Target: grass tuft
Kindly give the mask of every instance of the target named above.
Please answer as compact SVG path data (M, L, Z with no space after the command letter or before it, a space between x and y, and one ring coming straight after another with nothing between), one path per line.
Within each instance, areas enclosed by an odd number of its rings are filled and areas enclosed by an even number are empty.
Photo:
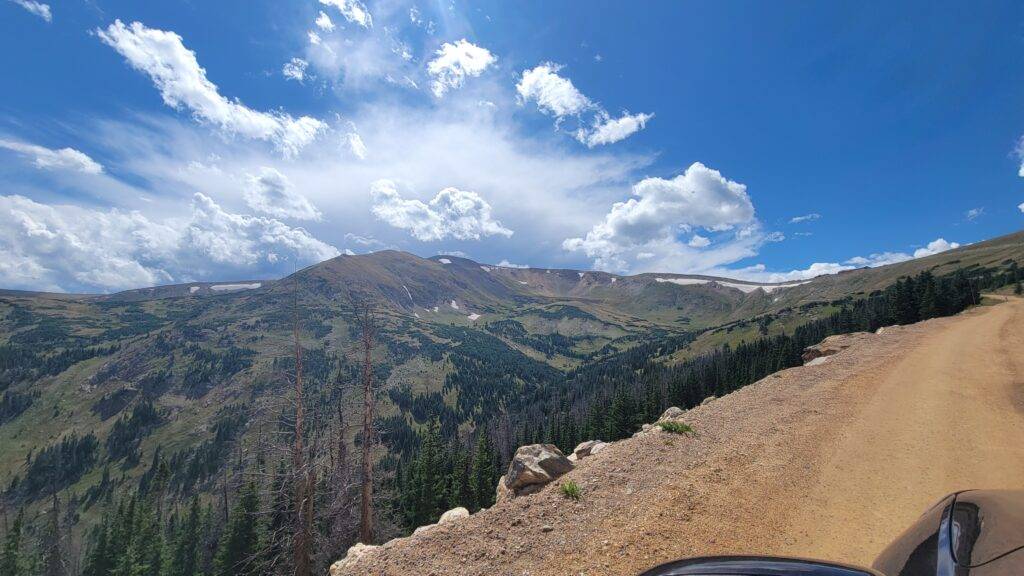
M574 480L568 480L560 486L561 493L567 498L571 499L578 502L581 498L582 494L580 487Z
M674 421L661 421L656 424L661 427L663 431L670 433L691 436L696 434L692 427L685 423Z

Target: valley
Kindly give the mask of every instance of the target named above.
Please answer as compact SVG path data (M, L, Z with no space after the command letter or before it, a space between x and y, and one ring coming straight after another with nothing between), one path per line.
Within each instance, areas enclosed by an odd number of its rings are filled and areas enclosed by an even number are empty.
M167 505L184 511L193 495L205 512L212 540L201 561L212 564L218 536L245 486L257 481L261 505L273 510L274 487L288 484L281 467L294 429L295 342L300 346L310 463L318 471L317 507L332 510L332 527L322 528L315 561L323 569L353 543L351 485L339 485L335 474L349 474L362 440L357 423L361 406L360 313L371 310L377 331L371 352L377 409L374 445L379 539L401 536L457 504L475 511L493 504L493 485L518 445L547 441L569 450L582 439L624 439L671 404L692 408L707 396L728 394L781 369L801 364L801 350L828 335L951 314L980 303L979 291L1009 291L1021 277L1024 234L1018 233L925 258L775 286L710 277L667 274L615 275L591 271L506 268L450 256L424 258L393 251L334 258L278 280L248 279L154 287L103 296L0 291L0 484L7 516L24 509L31 532L40 538L55 497L67 510L66 531L80 565L94 546L93 531L133 494L152 502L154 481ZM423 487L430 485L433 495L423 500Z

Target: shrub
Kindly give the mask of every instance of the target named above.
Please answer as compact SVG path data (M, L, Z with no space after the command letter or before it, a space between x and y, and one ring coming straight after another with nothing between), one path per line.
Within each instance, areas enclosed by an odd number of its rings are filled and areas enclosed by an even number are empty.
M577 501L581 500L581 490L578 484L572 480L568 480L559 487L564 497Z
M688 435L695 435L695 431L688 425L684 423L675 421L661 421L656 424L661 427L663 431L675 434Z

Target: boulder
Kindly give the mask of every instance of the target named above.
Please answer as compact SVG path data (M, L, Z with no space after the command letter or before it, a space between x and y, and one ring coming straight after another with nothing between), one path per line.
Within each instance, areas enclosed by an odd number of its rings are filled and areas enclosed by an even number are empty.
M604 449L607 445L606 443L599 440L591 440L578 444L569 458L572 461L577 461L592 455Z
M496 487L496 504L511 500L515 496L511 489L508 488L506 484L506 476L502 475L499 480Z
M713 395L704 399L701 403L702 406L710 403L717 399L717 397Z
M665 411L662 415L659 420L671 420L685 415L686 411L676 406L672 406Z
M329 571L330 576L340 576L341 572L350 567L363 557L379 548L379 546L361 544L360 542L350 547L344 558L336 562L330 566Z
M438 524L442 525L454 522L470 516L469 511L463 507L456 507L444 513L439 519Z
M521 494L527 491L533 491L572 470L574 466L572 462L568 460L556 446L549 444L535 444L519 447L509 466L504 482L507 488L517 495Z

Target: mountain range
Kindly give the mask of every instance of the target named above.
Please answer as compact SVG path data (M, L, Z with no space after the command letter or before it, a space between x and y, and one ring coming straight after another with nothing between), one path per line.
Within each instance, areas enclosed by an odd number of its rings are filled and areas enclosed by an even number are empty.
M528 402L553 382L566 380L572 372L631 351L670 365L725 346L792 331L907 277L928 271L938 277L959 273L981 281L1016 271L1024 261L1024 231L927 257L783 284L766 284L711 276L653 273L624 276L595 271L502 267L453 256L420 257L399 251L339 256L277 280L253 279L160 286L102 295L0 291L0 477L8 505L33 505L56 489L87 503L146 482L158 454L172 461L172 486L181 493L212 493L238 446L257 446L286 413L295 332L300 340L314 423L333 419L332 405L349 406L358 376L359 311L372 310L379 329L373 354L380 399L378 418L391 435L383 439L383 458L398 457L431 419L440 417L455 437ZM83 504L83 518L98 513Z

